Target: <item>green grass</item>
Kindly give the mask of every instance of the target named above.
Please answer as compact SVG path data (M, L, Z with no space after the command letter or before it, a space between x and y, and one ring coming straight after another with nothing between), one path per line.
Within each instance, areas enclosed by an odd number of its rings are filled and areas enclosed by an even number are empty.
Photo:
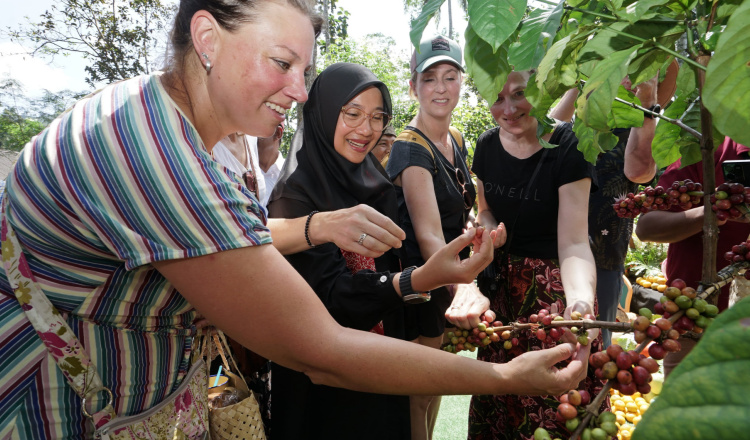
M468 430L468 413L471 396L467 395L460 395L456 396L443 396L433 436L433 440L462 440L466 439ZM465 352L460 353L460 355L476 359L476 352Z

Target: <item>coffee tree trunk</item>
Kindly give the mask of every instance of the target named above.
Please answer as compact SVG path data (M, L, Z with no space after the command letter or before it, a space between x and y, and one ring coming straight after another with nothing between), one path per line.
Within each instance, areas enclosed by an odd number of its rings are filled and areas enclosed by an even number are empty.
M704 106L701 99L701 129L702 133L701 144L702 166L704 179L703 187L710 190L704 196L703 254L702 279L703 284L713 283L717 280L716 263L718 236L719 230L717 224L717 219L711 208L710 197L715 191L716 186L715 169L712 121L712 117L710 113ZM705 80L705 70L695 68L701 95ZM710 55L701 55L695 61L706 67L710 59ZM714 303L719 296L715 296Z

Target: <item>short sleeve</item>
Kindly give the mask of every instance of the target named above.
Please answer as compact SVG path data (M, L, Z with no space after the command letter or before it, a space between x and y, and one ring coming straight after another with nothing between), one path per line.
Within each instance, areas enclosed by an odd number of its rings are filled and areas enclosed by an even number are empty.
M194 257L234 248L271 243L270 231L265 225L265 212L235 174L213 160L204 147L196 130L179 110L163 88L157 74L118 83L77 104L70 113L57 120L34 140L34 148L24 150L26 165L17 169L15 178L20 182L38 180L50 182L45 186L35 185L17 197L28 198L14 203L14 214L19 217L32 216L39 218L32 226L38 230L49 229L57 239L68 243L67 253L70 258L90 258L92 253L98 258L124 261L127 270L157 261ZM28 231L31 241L39 234L35 231Z
M386 170L390 179L394 180L407 168L413 166L417 166L428 170L431 174L435 174L436 169L434 160L430 150L421 145L416 143L397 140L393 145L387 165Z
M578 149L578 141L572 129L572 124L566 123L555 129L560 131L555 142L558 146L558 186L562 186L585 178L590 178L592 182L591 187L591 192L595 192L598 188L598 184L595 171L594 165L587 161L582 153Z
M477 140L474 153L473 162L471 168L472 173L477 176L477 178L483 181L487 180L487 173L486 166L494 162L488 159L487 155L493 147L492 143L493 139L498 139L498 132L499 128L495 127L482 133ZM499 146L499 141L497 141L498 145L493 146L497 149Z

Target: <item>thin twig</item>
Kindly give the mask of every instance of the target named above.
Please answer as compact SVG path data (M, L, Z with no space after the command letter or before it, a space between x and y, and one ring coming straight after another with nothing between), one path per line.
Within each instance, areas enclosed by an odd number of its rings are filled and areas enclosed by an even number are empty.
M610 380L605 383L601 391L586 408L586 413L576 429L571 435L570 440L577 440L585 428L590 422L591 419L599 414L599 410L604 400L608 394L613 382Z
M615 96L616 101L627 105L638 110L640 110L653 116L664 120L678 126L682 129L686 131L695 137L699 140L702 138L702 134L694 129L686 125L680 120L673 119L666 116L662 114L643 107L636 104L620 98ZM583 85L587 82L584 80L579 80Z
M623 332L632 331L632 327L631 323L627 322L598 321L586 319L580 320L561 320L553 321L549 324L542 324L541 322L533 323L521 323L515 322L502 326L492 327L495 333L505 331L524 330L541 328L570 327L577 327L581 330L597 328L614 330Z
M678 126L682 129L686 131L695 137L699 140L702 138L702 134L694 129L690 127L685 124L680 120L673 119L663 115L657 112L655 112L623 99L616 97L615 100L625 104L649 114L655 117L657 117Z

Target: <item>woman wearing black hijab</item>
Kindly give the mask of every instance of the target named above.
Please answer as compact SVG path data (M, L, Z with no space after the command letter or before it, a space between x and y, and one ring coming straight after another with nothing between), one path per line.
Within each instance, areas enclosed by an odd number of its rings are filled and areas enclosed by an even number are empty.
M382 167L370 152L374 147L388 124L391 110L390 96L386 86L365 67L348 63L337 63L324 70L314 82L303 110L305 129L296 133L292 148L269 207L270 217L294 218L318 211L331 211L364 203L396 221L397 207L395 190ZM374 259L343 251L331 242L286 257L313 288L336 320L344 326L403 339L403 320L404 298L425 299L418 293L446 284L444 275L439 282L434 275L447 272L466 278L456 257L461 248L449 245L421 268L401 271L399 260L394 250ZM372 394L313 384L305 375L274 364L272 368L272 433L274 440L295 439L408 439L410 435L408 397Z

